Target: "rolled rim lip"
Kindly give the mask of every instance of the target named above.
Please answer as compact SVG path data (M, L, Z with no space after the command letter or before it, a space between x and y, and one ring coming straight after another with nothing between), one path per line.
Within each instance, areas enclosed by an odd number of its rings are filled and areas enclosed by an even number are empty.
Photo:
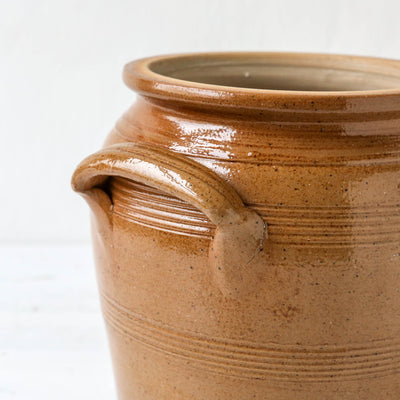
M385 67L397 72L400 81L400 60L377 57L345 55L341 54L286 52L204 52L202 53L182 53L148 57L127 63L123 71L123 79L127 86L140 94L145 96L182 102L196 103L205 107L209 106L282 110L311 111L317 105L330 112L339 111L361 112L372 111L400 111L400 88L345 91L307 91L249 88L202 83L169 77L153 71L150 66L161 61L175 61L187 58L195 59L230 57L234 60L258 57L305 59L318 61L355 62L365 65L372 65L376 67L382 67L382 76L385 74ZM358 69L341 68L337 70L344 69L356 71ZM386 74L390 76L397 76L392 74Z

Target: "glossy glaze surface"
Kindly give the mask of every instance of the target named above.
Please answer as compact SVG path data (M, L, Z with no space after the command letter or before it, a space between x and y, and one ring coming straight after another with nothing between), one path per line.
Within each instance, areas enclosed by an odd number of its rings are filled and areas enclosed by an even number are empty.
M123 80L140 94L136 102L120 119L106 140L105 149L87 158L76 170L73 180L74 189L84 194L94 212L93 236L103 308L108 327L120 400L190 399L349 400L396 399L400 390L400 127L400 62L358 57L272 53L237 53L156 57L126 65Z

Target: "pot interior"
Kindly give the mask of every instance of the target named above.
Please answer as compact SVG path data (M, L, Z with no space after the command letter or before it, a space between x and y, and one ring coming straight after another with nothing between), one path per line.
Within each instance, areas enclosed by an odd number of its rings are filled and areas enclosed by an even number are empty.
M361 62L350 57L320 56L316 58L299 54L291 56L254 57L221 55L204 57L198 56L179 57L152 63L149 67L154 72L171 78L198 83L232 87L258 89L294 91L357 91L395 89L400 88L400 71L392 68L388 70L383 66L376 65L373 60Z

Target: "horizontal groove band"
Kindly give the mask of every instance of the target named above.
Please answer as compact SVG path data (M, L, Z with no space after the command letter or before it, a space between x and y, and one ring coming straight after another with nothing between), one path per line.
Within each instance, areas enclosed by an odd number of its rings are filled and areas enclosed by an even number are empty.
M254 379L293 381L324 381L362 379L391 374L400 373L400 341L393 339L382 340L363 344L347 346L312 346L265 344L218 338L208 338L187 332L179 332L159 322L151 321L123 307L103 293L102 298L102 303L104 315L108 324L120 334L164 354L183 358L189 361L191 365L221 374L243 378Z
M256 204L251 204L247 206L256 211L267 223L270 242L291 244L301 246L313 245L342 246L357 244L369 246L395 242L400 240L400 204L386 205L375 207L312 207L272 206ZM165 195L155 189L126 179L113 178L111 188L115 214L129 221L152 228L180 234L210 238L214 234L215 227L203 213L189 204L174 197Z

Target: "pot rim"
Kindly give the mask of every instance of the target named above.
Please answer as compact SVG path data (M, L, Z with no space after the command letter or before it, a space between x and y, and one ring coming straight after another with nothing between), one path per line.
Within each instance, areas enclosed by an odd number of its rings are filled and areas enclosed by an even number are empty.
M400 61L386 58L319 53L273 52L210 52L206 53L185 53L148 57L127 63L124 68L123 79L126 85L143 96L194 105L201 108L253 109L323 113L336 111L354 113L400 111ZM243 65L250 62L261 65L326 69L327 71L365 73L399 81L399 87L378 89L358 90L297 90L263 89L205 83L177 78L159 71L167 67L174 73L185 63L196 67L222 66Z

